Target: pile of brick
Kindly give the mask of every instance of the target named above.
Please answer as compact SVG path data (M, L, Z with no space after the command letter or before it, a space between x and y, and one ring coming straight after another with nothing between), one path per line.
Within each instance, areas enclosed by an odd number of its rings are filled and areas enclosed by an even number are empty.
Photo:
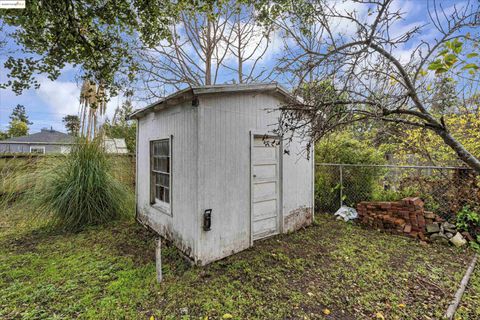
M427 237L426 225L432 224L435 222L443 222L443 219L432 212L425 211L423 201L419 198L410 197L399 201L391 202L360 202L357 206L357 210L360 222L365 225L377 229L404 234L414 238L418 238L425 241Z

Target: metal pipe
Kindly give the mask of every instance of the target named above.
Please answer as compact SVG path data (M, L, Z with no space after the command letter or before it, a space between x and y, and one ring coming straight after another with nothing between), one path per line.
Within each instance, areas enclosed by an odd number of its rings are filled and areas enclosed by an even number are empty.
M339 167L340 183L340 207L344 206L343 205L343 165L340 165Z

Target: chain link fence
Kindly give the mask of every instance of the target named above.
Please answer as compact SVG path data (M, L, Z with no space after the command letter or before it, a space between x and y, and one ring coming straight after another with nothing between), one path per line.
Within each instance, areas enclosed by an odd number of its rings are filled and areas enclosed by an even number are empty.
M315 194L316 210L327 213L334 213L342 204L353 207L361 201L395 201L406 197L417 196L424 200L426 209L434 212L446 219L452 219L458 211L465 206L476 207L480 206L480 180L478 175L471 169L459 167L415 166L377 165L321 163L316 165Z

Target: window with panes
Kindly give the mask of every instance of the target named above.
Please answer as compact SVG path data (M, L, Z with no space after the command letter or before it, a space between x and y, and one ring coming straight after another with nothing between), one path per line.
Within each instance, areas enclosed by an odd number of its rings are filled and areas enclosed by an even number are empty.
M171 195L170 184L171 163L170 146L170 139L164 139L162 140L151 141L151 171L152 202L154 203L159 201L165 203L170 204Z

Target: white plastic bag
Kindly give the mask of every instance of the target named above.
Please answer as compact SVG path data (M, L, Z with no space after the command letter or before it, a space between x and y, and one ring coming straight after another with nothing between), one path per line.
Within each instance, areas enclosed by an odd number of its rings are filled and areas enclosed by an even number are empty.
M358 213L357 212L354 208L343 205L343 206L340 207L334 215L335 216L337 216L345 221L347 221L355 219L358 217Z

